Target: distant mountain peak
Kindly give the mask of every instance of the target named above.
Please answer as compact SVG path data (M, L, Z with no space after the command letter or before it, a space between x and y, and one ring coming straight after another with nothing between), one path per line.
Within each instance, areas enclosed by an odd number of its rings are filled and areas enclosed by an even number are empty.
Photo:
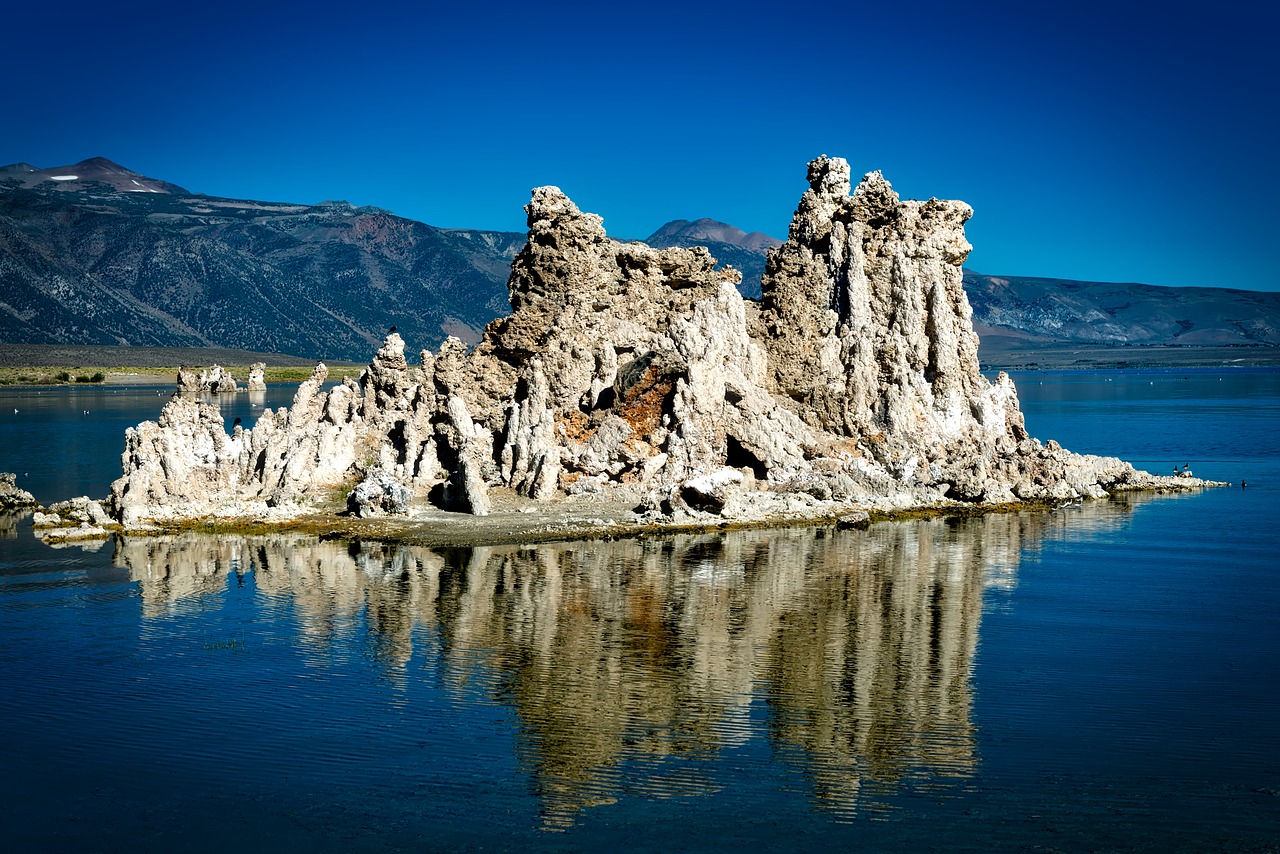
M747 233L732 225L705 217L693 221L681 219L668 222L643 241L654 248L705 246L710 249L713 255L721 265L734 266L743 276L741 290L746 297L759 298L761 291L761 281L768 251L782 244L779 240L758 232Z
M782 241L759 232L747 233L732 225L705 217L693 221L685 220L673 220L663 225L645 241L651 245L692 245L700 241L731 244L752 251L761 253L780 245Z
M95 156L71 165L42 168L23 162L0 168L0 173L8 176L8 180L17 179L20 186L28 188L43 185L64 191L83 191L99 185L107 185L120 192L141 192L180 195L191 195L184 188L166 181L150 178L128 169L105 157Z
M83 167L92 167L124 172L135 174L109 159L101 156L94 156L81 161L75 165Z

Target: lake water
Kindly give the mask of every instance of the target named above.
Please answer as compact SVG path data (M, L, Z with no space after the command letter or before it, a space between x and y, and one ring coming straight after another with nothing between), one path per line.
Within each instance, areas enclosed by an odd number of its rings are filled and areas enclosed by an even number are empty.
M795 850L831 846L855 850L1276 851L1280 835L1280 373L1185 371L1015 374L1031 434L1083 452L1115 453L1160 473L1188 462L1197 474L1237 484L1195 495L1141 496L1045 512L878 525L868 531L794 530L541 546L443 550L329 542L287 536L131 538L92 549L43 547L23 516L0 528L0 831L5 850L367 851L485 849ZM104 492L118 471L123 427L159 413L157 389L0 390L0 465L43 500ZM251 420L261 408L241 394L226 416ZM264 405L287 403L293 389L273 389Z

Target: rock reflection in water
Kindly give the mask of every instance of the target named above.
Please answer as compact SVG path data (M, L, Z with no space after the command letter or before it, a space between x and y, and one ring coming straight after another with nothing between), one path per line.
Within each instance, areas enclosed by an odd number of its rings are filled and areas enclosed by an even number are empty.
M803 776L815 806L843 817L883 807L896 789L968 777L979 761L971 710L971 675L985 588L1012 586L1019 562L1047 537L1084 535L1123 524L1133 502L1099 502L1054 514L1027 513L879 525L866 532L795 529L621 541L443 550L402 546L336 543L295 536L185 536L120 539L115 559L141 587L144 615L154 616L225 589L228 579L251 571L260 597L291 604L306 646L332 646L340 628L364 624L376 659L395 680L411 679L416 638L420 665L443 674L463 714L481 685L485 702L511 707L518 714L520 763L532 776L548 829L570 825L581 809L627 796L691 796L732 789L732 778L715 760L754 739L767 738L776 756Z
M0 539L15 539L18 535L18 523L30 515L30 511L11 511L0 512Z

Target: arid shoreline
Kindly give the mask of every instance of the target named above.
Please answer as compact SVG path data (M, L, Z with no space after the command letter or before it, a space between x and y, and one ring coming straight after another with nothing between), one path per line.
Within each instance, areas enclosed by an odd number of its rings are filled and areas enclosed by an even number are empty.
M175 385L178 365L202 367L218 364L230 369L241 382L247 377L249 365L263 361L267 366L267 382L299 382L307 377L318 360L294 356L219 348L198 348L28 344L0 343L0 385L19 386L95 385L87 379L100 373L104 384ZM365 365L341 361L326 361L335 379L358 375ZM67 374L69 379L59 379L60 372Z
M1254 347L1153 345L1125 346L1086 344L1039 345L1027 347L1007 346L984 339L979 347L979 356L983 371L1033 371L1207 368L1228 369L1280 366L1280 348L1265 346Z

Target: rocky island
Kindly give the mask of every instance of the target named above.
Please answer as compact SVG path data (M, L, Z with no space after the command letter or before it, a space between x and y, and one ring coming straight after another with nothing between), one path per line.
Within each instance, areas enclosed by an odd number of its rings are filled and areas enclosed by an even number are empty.
M203 520L278 521L337 510L350 517L397 517L422 527L469 515L555 520L545 531L768 523L810 519L865 519L868 512L1094 499L1116 490L1197 488L1204 480L1152 476L1116 458L1079 455L1027 435L1013 384L1003 372L991 383L978 371L977 343L960 267L971 249L963 229L973 210L962 201L902 201L879 172L869 173L853 188L847 161L823 156L808 165L808 182L784 244L770 251L759 302L744 299L735 288L740 274L717 266L707 249L659 248L609 239L599 216L581 211L557 187L536 188L528 206L528 243L511 264L509 316L491 323L474 349L453 338L409 364L400 335L389 334L363 374L324 391L325 365L300 386L291 407L263 413L251 430L226 431L219 408L177 394L155 421L128 429L121 476L112 486L107 511L126 530L179 526Z

